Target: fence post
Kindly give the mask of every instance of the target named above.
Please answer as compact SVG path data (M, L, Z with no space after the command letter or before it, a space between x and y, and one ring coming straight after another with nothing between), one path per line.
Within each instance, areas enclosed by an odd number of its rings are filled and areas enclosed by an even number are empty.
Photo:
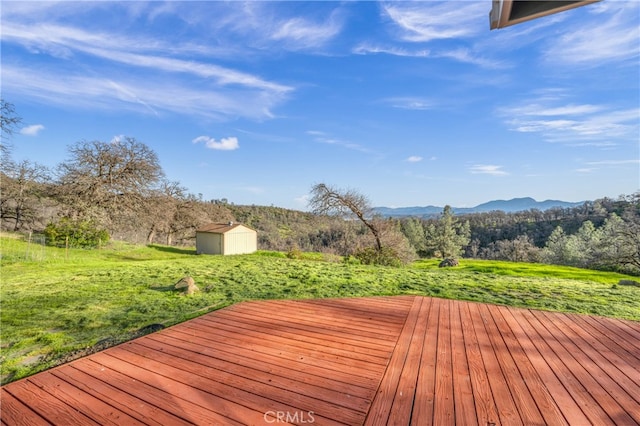
M29 231L26 251L25 254L25 261L28 260L28 259L30 248L32 236L32 231Z

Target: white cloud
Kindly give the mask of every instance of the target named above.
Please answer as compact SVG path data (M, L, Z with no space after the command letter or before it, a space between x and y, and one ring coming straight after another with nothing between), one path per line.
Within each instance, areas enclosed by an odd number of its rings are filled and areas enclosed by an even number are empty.
M289 49L295 50L322 46L335 37L341 30L342 25L338 21L333 14L325 23L318 23L299 17L292 18L279 23L279 24L271 36L271 39L284 42Z
M359 144L354 143L338 139L330 136L323 132L319 131L315 131L307 131L307 134L314 137L315 142L324 144L333 145L348 149L365 153L371 153L371 150Z
M401 30L400 36L403 40L413 42L426 42L438 39L445 39L469 37L486 30L487 22L487 5L483 2L456 2L389 2L383 6L383 11Z
M381 100L386 104L390 105L392 107L401 109L414 110L426 110L435 108L436 103L430 99L418 97L393 97Z
M306 206L309 204L310 196L309 194L305 194L298 197L294 198L295 203L298 205L302 206Z
M585 164L592 165L613 165L613 166L629 164L640 164L640 159L631 159L629 160L608 160L598 161L588 162Z
M114 77L110 79L95 75L76 75L72 72L67 73L64 79L57 78L54 73L42 73L32 69L20 68L3 64L2 72L3 86L15 94L31 98L43 103L62 105L73 108L94 108L110 110L120 110L125 109L137 112L157 114L162 111L183 115L191 115L221 120L238 117L261 119L274 117L270 110L285 99L282 94L256 89L237 87L221 87L204 83L197 87L185 80L159 75L154 78L145 78L134 75L122 75L118 81Z
M526 133L539 133L549 142L557 142L580 146L588 145L599 146L607 146L614 145L622 141L636 140L640 123L640 108L630 108L584 103L574 103L567 100L569 96L563 90L544 90L530 100L524 99L521 104L499 109L498 114L502 116L511 130Z
M551 39L544 55L547 61L571 65L595 66L605 63L637 59L640 54L640 3L633 1L614 1L586 9L593 17L591 21L582 20L572 25L563 27L564 33Z
M44 125L38 124L34 125L30 125L25 127L20 130L20 134L30 136L37 136L39 132L45 129Z
M71 57L76 52L86 53L104 59L132 66L142 67L168 73L184 73L205 78L214 79L219 85L237 85L280 93L291 91L291 87L266 81L257 76L216 65L159 56L147 53L142 54L137 52L151 50L165 55L168 49L176 49L159 42L146 39L123 37L109 33L89 32L83 30L55 25L43 24L38 27L13 25L3 23L3 30L2 37L17 43L46 51L54 56ZM183 48L181 54L187 53Z
M517 117L509 121L513 130L520 132L529 132L540 133L550 142L574 143L580 145L590 144L595 145L608 145L615 144L615 139L624 139L637 137L638 119L640 115L639 109L621 111L614 111L592 116L584 116L577 119L570 119L558 118L546 120L530 120Z
M448 42L446 48L416 49L408 49L404 46L400 47L391 47L368 43L361 44L355 48L353 52L358 54L377 53L384 53L400 56L442 58L474 65L488 69L503 69L514 67L502 58L493 60L487 53L495 52L494 46L483 46L476 36L485 32L488 25L486 18L487 12L486 6L481 2L455 1L443 2L423 1L413 2L388 2L383 7L383 14L387 16L394 25L396 38L403 42L420 43L430 43L439 40L454 40L455 46Z
M110 142L112 144L118 144L127 138L125 137L127 136L120 134L122 135L117 135L112 138Z
M406 159L407 163L408 162L414 163L419 162L423 160L423 157L419 156L411 156Z
M239 147L238 139L235 137L222 138L219 142L215 139L208 136L200 136L191 141L194 143L204 143L206 147L210 149L217 150L229 151L238 149Z
M2 42L20 45L37 55L35 59L48 55L55 58L50 67L24 66L4 60L2 72L3 85L18 96L26 96L44 103L86 108L122 109L124 103L126 109L159 115L164 111L181 114L203 116L207 118L224 119L243 117L257 119L273 118L272 108L283 101L295 88L267 80L257 75L212 63L219 48L189 43L174 43L170 40L144 35L127 35L114 30L93 29L89 31L76 27L54 23L22 24L18 21L25 18L19 12L16 21L3 20ZM90 74L83 69L68 64L81 54L101 59L94 62ZM66 79L54 78L63 73ZM208 60L201 60L204 55Z
M459 48L432 54L435 57L439 57L452 59L460 62L467 63L479 66L483 68L492 69L502 69L511 67L512 66L503 60L495 60L487 58L478 54L471 49L467 48Z
M190 24L203 25L214 34L215 40L224 44L241 45L254 49L252 53L260 54L283 50L287 51L318 50L324 47L339 35L344 25L342 6L335 7L335 3L325 2L314 2L312 7L301 2L295 9L284 3L261 1L251 2L202 2L208 5L215 4L216 16L215 25L210 24L211 11L202 13L208 22L203 22L203 18L192 17Z
M430 51L425 49L413 50L390 46L385 46L375 45L368 43L361 43L352 49L352 53L360 55L373 54L387 54L395 56L408 57L429 57Z
M516 114L538 116L574 115L583 115L598 112L604 109L604 106L599 106L587 104L579 105L570 104L561 106L551 107L536 103L527 105L510 109L511 113Z
M495 176L501 176L508 175L507 171L501 170L504 166L494 165L472 165L469 169L472 174L487 174Z

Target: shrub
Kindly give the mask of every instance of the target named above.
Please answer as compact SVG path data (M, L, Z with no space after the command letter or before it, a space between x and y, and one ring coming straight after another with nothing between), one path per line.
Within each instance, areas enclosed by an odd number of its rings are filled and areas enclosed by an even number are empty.
M106 230L98 227L94 222L86 220L73 220L69 218L62 218L56 223L49 223L44 231L46 239L48 245L59 247L64 247L66 246L78 248L93 248L98 247L108 241L110 237Z
M302 257L302 252L299 247L295 243L288 251L286 255L288 259L301 259Z
M440 262L438 266L442 268L443 267L452 267L459 266L459 262L457 259L453 258L446 258Z
M358 250L352 256L359 260L361 264L388 266L395 266L397 267L402 266L402 262L396 251L388 247L384 247L380 250L370 247Z

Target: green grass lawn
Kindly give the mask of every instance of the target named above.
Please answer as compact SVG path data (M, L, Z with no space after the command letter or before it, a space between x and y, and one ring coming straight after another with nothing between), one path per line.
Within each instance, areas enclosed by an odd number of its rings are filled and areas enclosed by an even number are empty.
M266 252L230 257L198 255L192 250L161 246L133 246L116 242L101 250L60 249L31 244L11 235L4 234L0 237L1 249L1 371L3 383L29 375L59 363L94 346L103 347L135 337L141 328L154 324L171 325L236 302L255 299L346 297L381 295L415 294L568 312L594 314L640 321L640 287L616 285L620 279L640 279L619 274L548 265L470 260L463 259L457 268L437 268L437 260L423 260L403 268L381 267L347 264L337 261L337 257L303 253L302 259L289 259L283 253ZM201 291L193 296L184 296L173 290L173 284L186 275L192 276Z

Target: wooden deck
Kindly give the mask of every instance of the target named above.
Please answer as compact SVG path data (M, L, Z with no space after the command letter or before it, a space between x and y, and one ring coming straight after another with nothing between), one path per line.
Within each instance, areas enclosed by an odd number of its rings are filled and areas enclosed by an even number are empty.
M3 425L42 424L71 425L115 424L120 425L233 425L237 424L398 425L517 425L560 424L629 425L640 424L640 323L596 317L554 313L414 296L372 298L244 302L1 387L1 420Z

